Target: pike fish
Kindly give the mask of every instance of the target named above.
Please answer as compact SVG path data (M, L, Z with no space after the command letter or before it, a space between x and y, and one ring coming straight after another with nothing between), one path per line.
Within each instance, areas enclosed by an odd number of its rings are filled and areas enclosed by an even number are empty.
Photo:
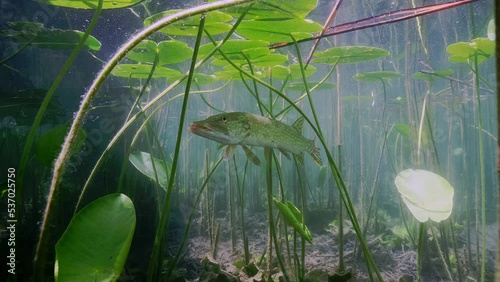
M258 166L261 160L246 146L257 146L267 148L276 148L281 152L290 160L290 153L295 155L300 163L303 163L303 152L309 153L317 165L322 165L322 161L319 152L319 148L314 145L314 140L309 140L302 136L303 117L299 118L292 126L287 125L279 121L262 116L244 112L229 112L208 117L206 120L192 122L189 129L192 133L217 142L223 145L227 145L224 154L224 158L227 159L233 155L236 147L240 145L243 149L250 160Z

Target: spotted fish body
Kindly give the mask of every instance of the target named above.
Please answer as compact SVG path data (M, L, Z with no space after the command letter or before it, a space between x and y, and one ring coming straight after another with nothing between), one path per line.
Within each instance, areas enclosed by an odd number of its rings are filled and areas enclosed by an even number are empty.
M302 136L301 132L304 119L300 118L291 126L285 124L276 120L261 116L243 112L232 112L211 116L205 120L193 122L190 126L190 131L195 134L218 142L226 146L225 157L228 158L233 154L236 146L241 145L247 155L254 163L259 164L260 162L247 146L257 146L267 148L275 148L280 150L285 156L289 158L289 153L296 155L301 162L303 152L308 152L319 166L322 163L318 148L314 144L314 140L309 140Z

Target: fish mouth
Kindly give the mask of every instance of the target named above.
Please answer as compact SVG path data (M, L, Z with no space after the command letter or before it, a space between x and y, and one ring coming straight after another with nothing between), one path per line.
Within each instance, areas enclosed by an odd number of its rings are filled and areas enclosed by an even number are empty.
M212 131L212 129L202 124L197 122L193 122L189 127L190 132L194 133L195 134L204 131Z

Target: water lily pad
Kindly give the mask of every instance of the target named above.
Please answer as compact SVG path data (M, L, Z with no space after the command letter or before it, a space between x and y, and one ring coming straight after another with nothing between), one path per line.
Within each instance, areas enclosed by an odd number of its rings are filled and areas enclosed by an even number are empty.
M227 66L225 66L223 70L215 72L217 79L222 80L241 80L243 75L245 79L249 78L245 75L240 73L241 72L230 65ZM263 78L266 77L266 73L263 72L259 70L255 70L253 75L259 78ZM250 72L247 67L243 67L243 69L249 72Z
M82 1L74 0L39 0L43 3L51 5L71 8L86 9L96 9L100 0L80 0ZM103 0L103 9L111 9L128 7L136 4L144 0Z
M404 77L401 73L389 71L376 71L378 72L373 72L359 73L354 76L355 79L359 81L368 82L379 82L382 80L387 80Z
M312 37L313 36L309 33L322 31L322 26L315 22L309 20L299 19L268 19L266 20L255 20L243 21L238 27L236 31L245 38L257 40L263 40L271 42L275 42L292 41L290 35L292 35L298 40Z
M269 42L261 40L228 40L220 48L226 55L239 54L244 50L260 48L266 49L268 54L274 51L268 48ZM200 46L198 56L203 57L210 53L216 46L211 43ZM219 58L223 57L217 52L213 55Z
M197 36L200 20L200 16L194 16L173 23L160 30L161 32L169 35L192 36ZM229 31L232 26L226 22L231 21L233 17L228 14L218 11L206 12L204 28L212 35L220 34ZM157 21L167 16L180 12L181 10L171 10L162 12L149 17L144 20L144 25L148 26Z
M447 180L440 176L432 172L426 170L412 169L407 169L400 172L395 179L395 184L404 202L418 221L422 222L426 222L429 218L435 222L439 222L448 218L451 214L453 206L453 200L454 190Z
M288 61L288 57L286 55L278 54L267 54L263 56L258 56L254 58L250 58L250 61L253 67L256 68L271 67L282 63ZM248 60L237 57L232 62L240 66L244 65L248 65ZM211 65L221 66L225 66L229 64L225 59L219 60L214 60Z
M218 81L217 77L214 75L208 75L200 73L195 73L193 76L193 83L200 85L210 84L214 83ZM183 76L183 74L179 74L181 75L173 76L171 77L172 81L173 81L177 80ZM184 80L184 82L186 81L188 80Z
M280 65L272 67L272 71L273 79L279 79L283 80L287 78L293 80L297 79L301 79L302 77L300 66L299 64L292 64L294 65L284 66ZM310 76L316 72L316 68L314 66L310 65L304 70L306 78Z
M245 16L245 19L279 19L290 18L304 19L306 15L310 13L316 6L318 2L317 0L269 0L255 3ZM228 13L232 14L235 17L239 17L246 8L245 6L236 6L228 9Z
M335 64L348 64L371 61L383 57L390 55L389 51L382 49L374 47L362 46L347 46L343 47L334 47L320 52L316 52L314 57L312 61L316 63Z
M11 29L0 31L0 36L8 38L20 44L29 44L41 48L59 50L74 49L82 38L84 33L80 31L74 30L46 29L42 24L29 22L12 22L8 24ZM84 48L91 50L98 51L102 44L93 36L89 36L84 43Z
M297 82L295 83L291 83L286 86L287 89L292 90L303 92L305 92L305 87L303 82ZM337 86L336 85L332 83L325 82L321 84L314 90L329 90L333 89ZM320 82L312 81L308 81L307 84L309 90L310 90Z
M143 40L135 47L131 51L127 53L127 57L131 59L139 62L148 63L153 63L157 54L158 54L159 58L159 65L172 64L179 63L187 60L191 58L193 53L193 50L183 42L174 40L163 41L157 44L156 42L148 40Z
M448 59L451 62L459 63L466 62L473 62L469 60L471 60L477 53L478 59L478 63L482 62L486 59L492 56L495 52L495 42L487 38L476 38L469 42L459 42L451 44L445 49L450 55Z
M119 277L128 255L136 224L135 208L132 202L126 195L116 193L98 199L86 206L73 217L68 227L56 245L56 260L54 272L56 281L116 281Z
M111 74L121 77L140 79L148 77L152 70L152 65L146 64L119 64L112 70ZM152 77L155 78L165 78L174 76L180 74L180 71L175 70L163 67L157 66Z
M415 79L420 80L426 80L433 81L435 78L440 77L444 77L449 76L453 74L453 70L451 69L445 69L441 70L434 70L433 69L432 74L428 73L418 72L412 75L414 76L411 76Z
M155 182L156 182L158 178L158 185L166 190L168 186L169 172L171 168L171 164L167 163L160 159L152 158L149 153L140 151L135 153L130 154L129 160L134 166L138 170L143 174L150 179Z

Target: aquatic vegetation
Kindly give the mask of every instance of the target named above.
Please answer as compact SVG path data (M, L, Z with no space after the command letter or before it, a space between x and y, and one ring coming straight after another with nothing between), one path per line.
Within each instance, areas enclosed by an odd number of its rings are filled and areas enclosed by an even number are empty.
M490 79L477 65L491 67L487 59L493 56L492 27L488 26L488 38L478 38L474 30L471 41L449 44L449 62L467 63L475 82L469 84L462 69L448 69L443 44L438 51L429 38L442 38L445 43L457 41L458 28L453 25L454 35L432 29L422 18L402 25L386 25L426 14L438 12L472 2L468 0L420 7L410 6L384 8L383 2L347 5L338 0L324 24L317 22L325 3L313 0L275 1L229 0L208 3L191 8L165 7L148 2L95 0L87 1L45 0L47 4L96 11L86 31L49 29L38 23L12 22L0 36L20 47L0 62L7 68L33 46L52 52L73 50L49 89L29 129L19 165L20 182L32 183L31 174L45 181L33 190L19 189L16 201L24 204L17 215L36 218L45 204L36 254L34 280L51 279L46 267L55 262L56 280L64 281L76 267L66 255L72 247L84 249L86 241L78 236L95 238L105 223L108 213L130 217L120 243L101 238L106 248L88 251L99 255L80 268L83 276L98 268L97 281L116 281L126 261L138 269L140 280L153 281L200 275L200 268L208 275L271 281L305 281L309 271L315 268L307 257L322 238L313 227L320 219L311 215L314 209L324 212L326 222L337 216L335 228L327 230L337 236L335 242L327 242L330 279L352 278L350 267L362 268L359 278L384 281L388 265L378 259L381 251L373 241L395 248L404 244L422 254L429 242L435 243L449 280L463 279L460 264L473 259L470 249L466 259L462 258L453 227L465 220L468 227L482 220L483 231L486 224L486 182L495 182L485 171L492 159L483 153L493 139L482 140L483 133L493 136L490 122L483 129L480 99L495 99L480 93L481 87L494 92ZM436 199L414 199L415 193L403 187L398 175L396 185L416 219L442 221L437 227L420 225L418 243L415 226L419 223L404 209L392 183L393 175L409 167L430 167L450 180L464 174L464 185L457 185L443 208L428 205ZM93 58L107 57L101 69L84 88L77 112L52 124L42 118L76 57L84 51ZM140 27L113 55L99 53L104 44L93 31L102 10L127 7ZM472 86L477 97L479 117L453 120L457 104L448 104L447 93L467 92ZM258 130L266 129L267 134L253 134L208 123L213 120L225 123L236 114L253 117ZM471 141L479 134L481 181L472 174ZM339 9L361 17L358 21L330 26ZM486 244L483 235L481 271L466 270L486 280ZM209 243L208 250L187 247L196 234ZM214 142L192 136L191 132L226 145L223 161ZM471 219L473 196L483 198L475 219ZM419 72L410 58L419 58L431 65ZM188 271L183 268L199 258L195 252L204 252L202 262ZM472 183L481 183L482 190L473 195L465 189ZM442 143L459 139L453 148L463 148L463 153L457 154ZM127 209L121 210L106 199L121 199ZM228 260L240 270L228 274L224 260ZM112 111L113 123L101 115L103 108ZM134 234L135 216L137 209L137 223L148 227ZM9 133L7 143L19 146L18 137ZM81 227L88 233L76 232L80 220L89 225ZM349 37L330 37L363 29ZM117 259L112 262L101 262L105 254ZM449 112L450 120L432 116ZM425 265L418 261L417 279ZM67 178L78 182L69 190ZM87 213L96 206L107 211ZM44 166L36 170L30 160ZM50 257L55 244L57 259ZM71 127L63 122L72 117ZM304 151L313 158L301 158ZM78 198L76 205L66 203ZM316 41L311 49L307 41ZM254 139L243 141L241 135ZM89 160L82 166L82 156ZM132 235L139 240L132 245ZM78 157L76 166L70 161Z
M56 244L55 281L82 281L90 278L96 281L115 281L119 278L126 261L131 244L136 224L136 215L133 203L128 197L122 194L111 194L98 199L86 206L74 216L66 230Z

